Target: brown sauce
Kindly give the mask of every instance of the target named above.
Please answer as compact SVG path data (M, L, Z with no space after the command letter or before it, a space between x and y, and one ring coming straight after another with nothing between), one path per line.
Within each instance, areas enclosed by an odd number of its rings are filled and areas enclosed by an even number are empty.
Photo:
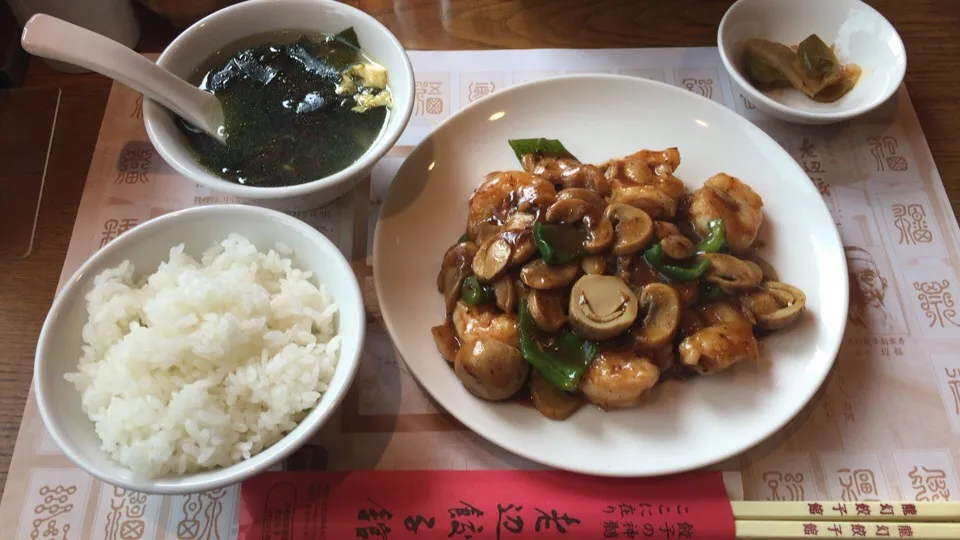
M534 407L534 405L531 394L528 381L512 396L506 401L513 403L531 407Z

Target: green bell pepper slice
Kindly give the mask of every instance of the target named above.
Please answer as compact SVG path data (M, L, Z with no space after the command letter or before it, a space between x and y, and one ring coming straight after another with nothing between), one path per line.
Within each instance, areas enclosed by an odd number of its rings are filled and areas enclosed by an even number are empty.
M659 243L644 251L644 257L647 262L660 273L668 279L676 281L694 281L701 277L710 267L710 262L706 259L699 259L691 267L687 268L675 265L663 264L663 248Z
M461 286L460 297L467 305L478 305L491 301L494 295L490 287L481 284L475 276L472 275L464 279Z
M696 253L716 253L720 252L726 247L725 238L725 225L723 219L716 219L709 222L709 231L707 235L696 247Z
M535 138L533 139L520 139L508 140L509 145L514 150L517 159L522 162L523 155L534 154L541 157L547 157L577 160L563 145L559 140L542 138Z
M700 283L699 300L703 303L709 303L724 298L726 295L721 289L714 284L709 282L704 281Z
M579 387L579 382L583 374L592 362L598 351L598 344L588 341L581 341L569 328L564 328L559 334L555 335L548 345L543 345L536 339L534 322L527 309L527 301L524 297L519 303L519 318L520 349L525 360L541 373L550 384L566 392L575 392Z
M583 255L583 245L586 235L583 231L571 225L551 224L536 222L533 227L533 237L541 258L549 265L558 265L565 264L578 258Z

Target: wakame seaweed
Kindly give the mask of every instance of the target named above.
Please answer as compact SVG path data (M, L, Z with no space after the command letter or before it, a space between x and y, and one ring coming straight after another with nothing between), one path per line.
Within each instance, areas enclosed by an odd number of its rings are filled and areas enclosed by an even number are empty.
M199 88L212 92L222 103L225 119L226 143L222 144L181 122L177 122L199 162L213 174L240 184L263 187L296 185L331 175L348 167L363 155L377 138L388 117L389 106L372 106L358 113L356 95L374 95L387 89L365 87L359 78L350 79L350 86L344 84L344 75L355 65L374 65L361 52L354 29L350 28L336 35L316 36L289 34L267 37L263 44L239 50L224 63L203 75Z

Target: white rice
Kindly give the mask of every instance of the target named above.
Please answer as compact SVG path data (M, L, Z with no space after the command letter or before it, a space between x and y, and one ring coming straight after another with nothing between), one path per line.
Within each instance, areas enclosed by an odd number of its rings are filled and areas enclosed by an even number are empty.
M94 289L86 296L88 320L83 329L84 348L77 372L64 376L82 393L82 408L94 423L103 448L114 460L141 475L153 477L231 465L259 453L291 430L317 404L334 375L340 348L336 318L337 308L326 288L310 283L311 273L295 269L290 259L273 250L262 254L244 236L232 235L203 254L199 262L183 253L183 245L171 248L169 258L153 274L137 280L134 266L127 261L96 276ZM290 249L277 246L284 255Z

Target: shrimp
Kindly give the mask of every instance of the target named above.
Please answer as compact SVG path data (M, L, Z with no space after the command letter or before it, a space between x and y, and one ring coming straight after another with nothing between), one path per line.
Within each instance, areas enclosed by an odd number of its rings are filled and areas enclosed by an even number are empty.
M754 241L762 223L762 198L747 185L736 178L720 173L707 180L702 187L694 192L689 201L688 212L698 234L705 236L709 233L711 220L724 219L726 241L733 253L741 254L747 251Z
M604 174L597 166L589 164L583 164L577 166L568 168L562 171L559 178L559 182L564 189L579 188L584 188L589 189L601 196L606 196L610 194L611 189L608 181Z
M737 363L745 360L755 362L759 361L759 349L757 340L753 334L751 326L740 323L727 323L709 326L684 339L678 347L678 352L682 363L697 372L703 374L708 374L720 372Z
M655 386L659 379L660 371L653 361L645 357L637 356L628 350L602 350L581 378L580 389L587 400L605 409L632 407L640 403L645 392Z
M514 314L502 312L493 305L480 305L472 306L465 304L462 300L457 302L452 318L455 332L457 337L462 344L483 339L499 341L518 349L520 348L518 321Z
M623 158L624 161L637 161L642 162L653 168L663 166L667 168L672 172L678 168L681 160L679 152L676 147L669 147L661 151L649 150L640 150Z
M578 167L582 164L578 160L571 158L562 158L541 156L536 154L525 154L521 160L522 166L524 170L542 177L557 185L561 184L561 175L565 170Z
M737 324L750 327L754 325L755 321L743 308L734 301L726 300L719 300L696 307L689 307L681 313L679 328L680 334L685 337L689 337L712 325L729 324ZM674 288L679 284L673 284Z
M505 222L516 212L539 214L556 201L557 193L553 184L541 177L525 171L492 172L470 197L467 230L468 236L475 241L482 236L490 236L497 233Z
M685 185L673 175L680 163L680 156L678 151L674 146L661 151L642 150L619 159L606 163L605 175L612 182L614 190L643 186L651 186L659 190L672 199L677 199L685 194Z
M743 309L739 304L728 301L717 301L705 305L700 308L700 314L707 325L726 324L739 324L753 327L754 321Z

